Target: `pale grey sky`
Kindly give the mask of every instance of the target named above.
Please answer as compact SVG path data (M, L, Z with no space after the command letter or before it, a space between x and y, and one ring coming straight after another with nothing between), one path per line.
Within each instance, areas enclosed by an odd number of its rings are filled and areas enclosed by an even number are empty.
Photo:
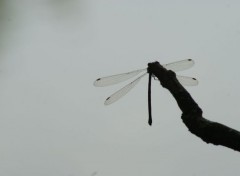
M147 123L148 114L147 109L147 76L130 93L117 102L109 106L103 106L104 99L127 83L105 88L97 88L93 86L93 81L98 77L125 72L146 67L148 62L157 61L161 63L167 63L188 58L194 59L196 63L194 67L179 74L196 77L200 84L196 87L187 88L204 112L204 117L230 126L240 131L240 110L239 106L240 92L240 73L239 69L240 61L240 2L235 0L191 1L123 0L119 1L109 0L0 0L0 57L0 137L1 141L0 150L0 175L9 176L132 176L160 175L169 176L175 175L188 176L216 176L237 175L240 171L239 167L240 159L239 153L224 147L207 144L189 132L181 120L181 113L173 97L154 80L152 90L153 126L149 127Z

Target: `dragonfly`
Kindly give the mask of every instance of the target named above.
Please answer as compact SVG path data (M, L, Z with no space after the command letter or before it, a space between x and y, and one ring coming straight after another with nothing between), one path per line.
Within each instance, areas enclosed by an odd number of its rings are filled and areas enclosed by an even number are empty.
M143 68L145 69L140 69L128 72L104 77L96 79L94 83L94 86L99 87L103 87L112 85L125 81L138 75L142 73L141 75L125 86L111 95L106 99L104 103L105 105L109 105L115 102L121 98L125 95L137 85L142 78L148 74L148 68ZM168 70L171 70L175 72L182 71L190 68L194 65L194 61L191 59L186 59L184 60L178 61L163 65L162 66ZM176 75L177 80L183 85L186 86L194 86L198 85L198 81L196 78L185 76ZM153 75L149 74L148 96L148 101L149 117L148 124L150 125L152 124L151 105L151 77L155 75Z

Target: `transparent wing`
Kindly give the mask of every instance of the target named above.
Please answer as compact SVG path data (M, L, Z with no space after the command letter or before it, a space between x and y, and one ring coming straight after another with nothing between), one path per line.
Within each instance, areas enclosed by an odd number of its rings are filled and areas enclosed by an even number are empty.
M163 65L166 69L171 70L175 72L185 70L192 67L194 65L194 61L191 59L187 59L185 60L179 61Z
M194 86L198 85L198 80L194 78L185 76L181 76L177 75L177 78L180 83L185 86Z
M120 82L122 82L131 78L135 76L144 71L146 71L146 69L141 69L137 70L125 73L119 74L114 75L101 78L99 78L94 82L94 86L98 87L102 87L111 85L116 84Z
M141 78L147 74L148 73L145 73L130 83L128 84L124 87L119 90L106 99L104 104L107 105L114 103L116 101L125 95L139 82Z

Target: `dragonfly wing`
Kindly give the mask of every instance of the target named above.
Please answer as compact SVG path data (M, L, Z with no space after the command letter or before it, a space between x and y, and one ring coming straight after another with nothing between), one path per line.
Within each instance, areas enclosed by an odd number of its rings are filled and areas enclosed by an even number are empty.
M125 95L139 82L141 78L147 74L148 73L145 73L130 83L128 84L124 87L119 90L106 99L104 104L107 105L114 103L116 101Z
M198 80L194 78L185 76L181 76L177 75L177 78L180 83L185 86L194 86L198 85Z
M185 60L179 61L163 65L166 69L171 70L175 72L185 70L192 67L194 65L194 61L191 59L187 59Z
M99 78L94 82L94 86L98 87L102 87L111 85L116 84L120 82L122 82L131 78L146 70L147 69L140 69L138 70L137 70L125 73L109 76L101 78Z

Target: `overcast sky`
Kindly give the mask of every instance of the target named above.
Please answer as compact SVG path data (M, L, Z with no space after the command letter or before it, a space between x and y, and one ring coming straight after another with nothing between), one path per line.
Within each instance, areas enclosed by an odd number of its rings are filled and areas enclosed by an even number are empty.
M240 131L240 110L239 106L240 90L240 2L236 0L204 0L200 1L186 0L181 1L143 0L23 0L0 0L0 120L0 175L7 176L135 176L158 175L171 176L175 175L188 176L216 176L237 175L240 171L240 154L230 149L205 143L200 139L190 133L181 120L181 113L174 99L169 92L161 87L157 81L153 81L152 92L153 120L152 128L148 126L147 95L147 76L143 79L131 92L114 104L107 106L103 105L105 98L128 83L102 88L93 87L93 82L98 77L121 73L147 67L147 62L158 61L164 64L184 59L191 58L195 61L194 67L178 74L195 77L199 80L199 86L186 88L203 110L204 118L222 123Z

